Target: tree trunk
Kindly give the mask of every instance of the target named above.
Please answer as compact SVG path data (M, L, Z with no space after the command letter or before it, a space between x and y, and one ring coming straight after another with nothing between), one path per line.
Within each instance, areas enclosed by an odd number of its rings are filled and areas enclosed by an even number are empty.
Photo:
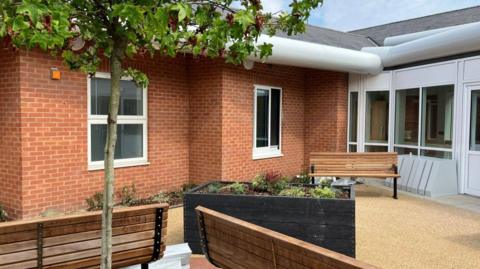
M119 107L120 93L120 83L123 71L122 70L122 65L125 55L126 42L114 40L114 44L111 59L110 57L111 79L111 93L109 101L109 108L107 124L107 136L104 151L104 194L103 201L102 224L102 236L101 269L110 269L112 266L112 218L114 202L114 156L117 137L117 119Z

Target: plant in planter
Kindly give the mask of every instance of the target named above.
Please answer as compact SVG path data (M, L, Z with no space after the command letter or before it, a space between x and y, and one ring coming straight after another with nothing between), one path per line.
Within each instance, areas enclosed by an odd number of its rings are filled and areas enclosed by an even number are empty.
M103 192L96 192L91 196L87 198L86 197L87 209L88 211L101 210L103 207Z
M291 187L286 189L285 189L280 192L279 194L280 196L297 197L305 197L306 193L305 194L304 188L300 187Z
M220 192L229 192L233 194L245 194L248 188L245 184L237 182L230 184L225 186L220 189Z
M252 190L259 192L267 192L273 194L278 194L288 186L290 180L286 177L283 177L279 172L270 171L263 174L257 175L252 182Z
M355 258L355 199L344 193L331 188L329 182L325 182L325 186L319 185L302 184L289 180L278 173L268 172L256 176L251 183L211 182L200 186L184 194L184 238L194 253L198 254L202 253L195 209L198 206L203 206L223 213L300 239Z
M317 198L330 199L336 198L336 192L329 187L317 187L315 188L310 190L310 194L313 198Z
M8 221L8 215L6 211L4 209L2 204L0 204L0 222L3 222Z
M311 176L310 178L308 170L303 170L300 174L296 176L292 179L292 183L305 184L310 184L311 182Z
M132 186L126 186L122 187L120 191L117 194L117 195L120 199L120 205L125 206L131 206L135 204L138 199L137 197L135 184L130 185Z

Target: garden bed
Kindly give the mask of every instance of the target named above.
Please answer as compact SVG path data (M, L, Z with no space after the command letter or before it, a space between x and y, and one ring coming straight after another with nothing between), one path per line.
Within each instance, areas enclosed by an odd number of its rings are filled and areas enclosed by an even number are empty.
M350 197L325 199L313 197L311 190L318 186L297 184L293 195L299 191L303 190L301 197L294 197L273 195L268 192L259 192L252 190L251 183L241 183L247 186L243 194L234 194L225 187L233 182L210 182L193 189L184 195L184 240L189 243L193 253L202 254L195 210L196 206L203 206L243 220L329 249L355 258L355 199ZM346 196L341 192L338 196ZM212 194L212 189L217 191Z

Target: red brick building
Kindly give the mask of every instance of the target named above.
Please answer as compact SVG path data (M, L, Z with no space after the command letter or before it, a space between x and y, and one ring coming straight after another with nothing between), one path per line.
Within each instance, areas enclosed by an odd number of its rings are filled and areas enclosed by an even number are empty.
M123 80L116 158L116 188L135 184L141 196L176 189L187 183L198 183L213 180L249 180L262 171L273 170L286 175L294 175L306 168L310 151L346 151L382 151L393 151L407 155L413 161L426 163L437 162L443 170L435 173L410 173L407 165L399 170L401 174L419 176L413 179L403 176L399 183L404 190L431 196L448 193L465 193L480 196L480 123L480 61L478 41L480 6L345 33L308 25L306 34L290 37L279 35L272 38L261 36L259 42L273 43L273 55L264 63L247 62L244 66L226 65L223 60L193 59L188 55L174 58L138 58L127 64L146 73L150 81L148 89L140 89L131 81ZM35 216L46 210L75 210L83 207L85 199L103 188L103 155L109 82L107 64L93 77L66 69L61 60L43 52L0 50L0 202L12 217L22 218ZM51 68L58 68L62 75L60 80L51 80Z
M346 147L346 131L348 80L348 74L277 65L258 64L251 70L226 64L221 60L201 60L180 56L176 58L137 59L130 64L145 72L151 81L145 92L144 109L146 116L139 129L148 131L126 130L124 142L130 145L142 144L140 156L144 160L122 163L116 170L116 187L134 183L142 196L164 190L176 189L189 182L199 183L215 179L234 180L249 180L256 174L266 170L275 170L287 175L295 175L305 168L307 153L312 150L344 151ZM83 207L85 198L102 189L103 173L90 149L97 142L89 142L89 135L95 136L97 115L91 115L89 108L101 104L89 97L92 80L82 73L69 71L60 60L40 52L13 52L2 48L0 71L0 162L0 201L12 216L21 218L34 216L47 209L64 210L75 210ZM252 155L253 145L254 103L255 85L274 87L281 91L280 132L281 142L278 156L257 158ZM50 80L50 70L53 66L59 68L62 75L61 80ZM126 149L123 154L128 158L135 150ZM143 143L136 143L139 132ZM108 66L104 66L101 71L108 71Z

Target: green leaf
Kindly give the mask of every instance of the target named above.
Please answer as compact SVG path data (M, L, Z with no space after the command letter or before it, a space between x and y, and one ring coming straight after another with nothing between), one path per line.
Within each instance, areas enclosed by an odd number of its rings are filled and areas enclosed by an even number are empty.
M22 16L17 16L14 20L13 24L12 29L14 32L23 31L21 30L27 29L31 26L30 25L28 22L24 21L24 17Z
M242 10L238 11L234 16L234 21L238 23L242 26L243 31L246 31L248 27L252 25L253 24L255 20L252 14L249 12L245 10Z
M267 57L272 55L273 47L273 45L268 43L264 43L264 44L258 46L258 47L260 51L260 58L262 59L267 58Z
M187 17L190 17L191 15L191 7L188 5L183 4L185 3L179 3L177 4L178 16L178 21L181 22Z

